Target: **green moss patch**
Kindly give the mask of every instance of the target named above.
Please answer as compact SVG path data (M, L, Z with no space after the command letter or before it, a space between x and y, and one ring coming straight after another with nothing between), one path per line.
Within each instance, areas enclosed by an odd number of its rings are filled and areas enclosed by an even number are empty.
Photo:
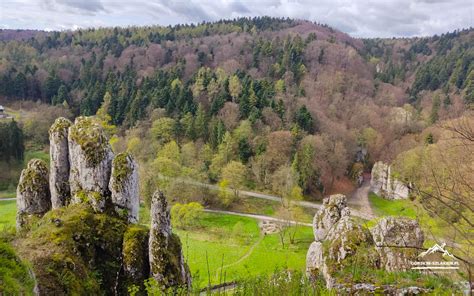
M103 130L101 126L97 123L90 117L78 117L75 123L70 130L70 138L82 147L80 148L84 151L87 163L91 166L95 166L101 162L105 158L108 142L108 141Z
M132 173L132 169L130 161L130 156L128 153L124 152L116 155L114 159L112 164L113 168L113 172L112 176L114 181L113 185L114 189L118 190L122 189L123 183L130 175Z
M27 265L18 258L12 246L5 242L0 241L0 295L33 295L33 290L34 282L29 272Z
M121 219L104 214L95 213L88 204L77 204L64 208L56 209L49 212L37 222L36 226L16 240L15 244L20 256L30 262L41 290L46 295L93 295L112 294L114 288L121 283L116 281L121 268L122 245L124 234L127 227L126 222Z
M138 291L143 292L145 291L144 283L149 273L148 247L149 233L149 228L139 225L130 225L127 229L124 235L122 252L124 271L125 282L124 286L128 288L134 286L138 288Z
M43 160L37 159L33 159L28 162L27 168L23 170L22 175L23 178L21 183L19 185L19 189L21 193L25 192L26 190L37 191L37 190L41 191L49 188L48 172L48 168L47 164Z
M72 125L72 122L69 120L63 117L60 117L59 119L58 117L50 128L49 133L50 135L55 134L59 135L60 138L66 137L67 135L68 128Z

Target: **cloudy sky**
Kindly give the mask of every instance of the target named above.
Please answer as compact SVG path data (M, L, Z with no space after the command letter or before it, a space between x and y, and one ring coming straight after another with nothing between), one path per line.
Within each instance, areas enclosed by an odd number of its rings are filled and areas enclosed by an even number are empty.
M62 30L90 27L111 26L148 25L154 24L163 25L217 20L223 18L266 15L304 19L328 24L353 36L362 37L422 36L442 33L456 29L474 26L474 0L310 0L247 0L243 1L225 0L128 0L0 0L0 28Z

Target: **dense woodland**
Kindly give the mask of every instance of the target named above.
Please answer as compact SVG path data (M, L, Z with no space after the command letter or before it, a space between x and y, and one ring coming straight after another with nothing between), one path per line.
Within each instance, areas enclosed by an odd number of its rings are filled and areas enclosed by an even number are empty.
M311 199L340 189L345 180L355 180L377 160L393 161L400 153L426 143L433 144L438 140L429 128L440 122L462 116L474 105L474 31L470 29L426 38L396 39L355 39L330 27L305 21L262 17L167 27L106 28L56 32L1 30L0 35L0 91L4 104L42 110L30 116L22 125L29 147L47 144L47 127L56 116L97 115L111 136L115 149L131 151L142 163L142 193L146 198L160 182L158 175L171 177L184 176L233 188L246 187L288 196L306 196ZM233 202L231 197L223 197L224 203Z

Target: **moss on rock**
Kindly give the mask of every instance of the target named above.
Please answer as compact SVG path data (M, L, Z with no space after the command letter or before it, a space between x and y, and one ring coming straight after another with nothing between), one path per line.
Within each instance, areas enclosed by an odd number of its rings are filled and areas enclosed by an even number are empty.
M155 243L151 246L152 250L149 251L155 253L154 260L150 266L152 274L159 275L161 276L156 279L160 287L165 288L176 286L186 286L189 284L185 275L189 275L188 265L181 261L183 257L182 252L182 248L180 240L178 236L172 233L171 236L167 238L160 236L155 236ZM167 245L165 241L168 241ZM186 270L182 270L183 267Z
M131 161L130 156L127 152L123 152L116 155L112 163L113 171L112 176L112 180L114 180L114 184L111 185L117 190L121 190L124 182L129 176L131 174L133 169L131 165Z
M139 288L140 294L145 292L144 282L147 278L149 274L148 246L149 234L149 228L139 225L130 225L127 229L124 235L122 253L125 281L124 286L129 287L133 285Z
M27 265L19 259L14 250L7 242L0 241L0 295L33 295L33 290L34 282L29 272Z
M67 138L68 130L72 123L71 121L63 117L58 117L48 131L50 136L54 134L58 136L60 138Z
M21 182L19 182L18 189L21 194L27 191L36 192L40 190L45 190L43 189L47 188L49 192L48 168L47 163L40 159L33 159L28 162L27 168L22 171Z
M37 226L16 240L15 244L21 257L30 262L37 281L40 293L46 295L113 295L115 286L120 286L123 281L119 276L121 268L122 247L124 234L127 228L126 222L122 219L116 218L106 214L99 214L86 204L78 204L63 208L56 209L49 212L37 222Z
M78 117L75 122L75 124L71 126L70 131L69 129L70 138L78 144L84 152L86 160L90 166L94 167L102 161L106 155L107 151L108 141L103 130L101 126L90 117Z

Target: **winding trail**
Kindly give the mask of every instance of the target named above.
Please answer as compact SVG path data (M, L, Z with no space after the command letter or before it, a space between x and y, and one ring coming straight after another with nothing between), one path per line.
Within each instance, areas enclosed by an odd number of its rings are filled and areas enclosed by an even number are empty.
M277 218L263 215L249 214L237 212L228 211L220 210L204 209L205 212L213 213L226 214L239 216L252 218L263 221L269 221L288 224L291 225L301 225L305 226L312 227L312 224L308 223L300 222L299 221L287 220Z
M218 279L220 271L233 266L239 264L249 257L253 252L256 247L260 244L264 237L263 235L260 235L258 239L249 249L243 256L236 261L226 265L224 265L220 267L216 270L216 279L217 277Z
M353 208L357 208L359 212L363 215L367 217L371 217L370 220L376 217L375 213L374 213L370 204L368 196L370 191L370 180L365 180L363 184L353 192L347 201L349 206Z
M282 199L281 197L262 193L243 190L236 190L237 194L241 196L245 196L268 200L281 203ZM208 188L212 190L221 190L218 186L210 184L200 182L186 178L178 177L173 179L181 183ZM370 220L376 217L371 211L369 212L365 211L364 208L358 209L353 206L351 208L351 213L352 215L366 220ZM305 201L293 201L293 203L299 206L307 208L318 209L322 208L322 204L313 202ZM170 179L163 176L160 176L160 178L165 179ZM234 191L230 189L227 191L234 193ZM368 204L368 198L366 198L367 202Z

